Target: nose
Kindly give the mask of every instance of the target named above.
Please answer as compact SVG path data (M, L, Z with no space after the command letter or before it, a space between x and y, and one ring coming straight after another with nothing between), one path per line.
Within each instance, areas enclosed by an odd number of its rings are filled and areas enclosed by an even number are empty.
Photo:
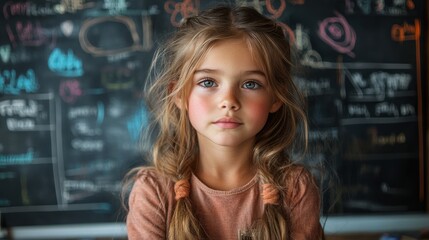
M235 89L226 89L222 95L222 97L219 106L222 109L231 110L235 111L239 110L241 106L239 101L238 98L237 93L233 90Z

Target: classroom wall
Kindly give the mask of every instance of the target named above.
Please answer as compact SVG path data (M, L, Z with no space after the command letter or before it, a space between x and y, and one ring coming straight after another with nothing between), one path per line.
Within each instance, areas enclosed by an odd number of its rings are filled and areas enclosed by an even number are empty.
M0 116L0 212L2 227L14 227L77 224L122 223L124 216L120 203L119 195L124 174L133 167L148 164L140 152L140 131L147 126L148 113L140 95L153 53L160 41L175 29L182 18L221 2L193 0L149 0L145 1L117 0L51 0L47 1L0 1ZM309 153L304 160L311 167L321 186L324 203L322 215L330 217L378 216L412 214L426 214L429 207L427 185L428 159L428 133L427 129L428 109L428 59L427 2L423 0L238 0L231 3L253 6L266 15L277 20L289 38L296 56L297 67L293 77L308 99L310 124Z

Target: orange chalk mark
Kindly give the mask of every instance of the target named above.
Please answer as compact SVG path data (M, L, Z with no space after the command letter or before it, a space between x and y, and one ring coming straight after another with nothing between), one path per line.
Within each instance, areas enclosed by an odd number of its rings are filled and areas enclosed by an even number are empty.
M406 4L408 9L411 10L415 9L415 5L413 1L414 0L407 0Z
M419 26L413 25L407 24L409 23L404 23L403 25L395 24L392 26L391 31L391 36L394 41L402 42L405 41L411 40L415 40L420 37L420 24Z

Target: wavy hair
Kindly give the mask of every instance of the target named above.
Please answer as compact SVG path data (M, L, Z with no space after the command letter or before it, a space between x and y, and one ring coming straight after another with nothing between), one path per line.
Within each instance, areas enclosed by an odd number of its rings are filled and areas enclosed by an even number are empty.
M294 149L305 149L307 144L307 123L304 98L293 82L291 75L291 48L283 30L275 21L265 17L252 8L219 6L185 19L179 28L168 41L156 51L147 83L145 100L153 116L154 127L149 129L156 129L155 141L151 149L154 166L157 171L167 176L172 180L189 179L199 151L195 131L189 122L186 107L194 72L209 51L216 42L227 39L244 39L254 58L260 65L267 77L269 86L275 98L283 104L277 112L270 114L266 124L256 137L253 153L253 160L262 182L272 184L283 191L288 169L292 164L291 157ZM177 202L168 231L168 239L202 239L206 237L197 217L193 213L190 198L181 198ZM256 239L288 239L288 210L278 205L267 204L264 208L263 217L255 223L253 233ZM175 98L183 99L183 107L176 107ZM298 148L297 143L302 144ZM281 194L281 200L285 197Z

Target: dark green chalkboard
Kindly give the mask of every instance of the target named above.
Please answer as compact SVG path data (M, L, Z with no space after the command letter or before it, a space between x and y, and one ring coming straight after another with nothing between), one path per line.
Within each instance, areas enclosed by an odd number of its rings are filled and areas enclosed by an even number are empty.
M112 222L123 221L119 201L121 181L125 173L134 166L146 164L139 151L140 129L146 127L147 112L141 99L141 91L153 53L160 40L173 31L182 18L218 3L213 1L187 0L58 1L2 1L0 17L0 211L3 225L9 226ZM427 154L425 144L427 98L424 90L427 86L424 36L427 30L424 12L426 1L422 0L246 0L228 1L228 3L253 6L266 15L277 20L287 33L296 53L298 68L293 77L308 98L311 128L309 153L305 160L313 167L323 189L324 209L325 214L342 215L425 212L425 161ZM337 185L332 177L326 177L325 171L338 173Z

